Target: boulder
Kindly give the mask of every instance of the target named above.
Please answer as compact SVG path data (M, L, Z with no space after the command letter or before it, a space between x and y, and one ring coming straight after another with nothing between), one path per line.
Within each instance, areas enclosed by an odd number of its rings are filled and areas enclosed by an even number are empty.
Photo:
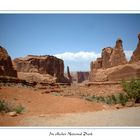
M8 53L6 49L0 46L0 76L6 76L17 77L17 72L13 67L13 66L11 58Z
M8 115L12 117L18 116L17 115L17 114L14 110L13 112L9 112Z
M138 36L138 42L137 47L134 51L132 56L130 60L130 64L131 63L135 62L140 61L140 33Z

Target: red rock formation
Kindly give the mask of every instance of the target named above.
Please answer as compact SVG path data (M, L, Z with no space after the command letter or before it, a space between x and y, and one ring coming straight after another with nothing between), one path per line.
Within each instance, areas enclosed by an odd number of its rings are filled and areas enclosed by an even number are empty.
M72 77L70 73L69 66L67 66L67 76L69 80L70 83L72 83Z
M98 60L98 59L93 63L92 68L90 72L89 81L94 82L99 82L112 81L127 80L136 79L140 79L140 42L140 35L137 37L139 38L139 42L137 46L137 48L134 52L132 57L131 58L131 63L127 63L127 62L123 49L122 45L122 41L121 39L117 39L115 48L104 48L102 51L102 59L100 59L101 61ZM97 62L101 62L100 63L100 67L98 67Z
M110 58L113 51L113 48L109 47L105 48L102 50L102 68L107 68L111 67L111 65Z
M97 58L96 61L92 62L91 63L91 70L95 69L106 68L107 68L120 65L128 63L127 62L127 58L126 60L125 54L123 50L122 44L122 40L120 39L119 38L116 42L116 44L115 48L108 47L103 49L102 51L102 55L101 58Z
M80 83L84 81L89 79L89 72L77 72L77 82Z
M123 40L119 39L116 41L116 45L115 48L108 47L103 49L102 52L102 56L101 58L97 58L96 61L92 62L91 63L91 70L96 69L104 68L108 68L124 64L128 63L127 62L124 51L123 52L122 41Z
M116 66L106 69L94 69L94 70L90 72L90 78L89 78L91 82L99 82L114 81L129 80L136 79L140 79L140 62L134 62L136 63L121 65Z
M14 65L16 70L19 72L28 72L44 74L48 74L52 76L56 77L56 81L59 82L68 82L68 80L65 76L64 78L64 65L63 60L57 58L53 56L47 56L49 55L41 56L29 55L23 58L17 58L13 60Z
M8 53L5 48L4 48L0 46L0 76L8 76L17 77L17 73L16 70L14 70L12 63L11 58L8 54Z
M93 62L93 67L92 65L93 69L97 69L102 68L102 58L97 58L96 61Z
M138 42L137 47L133 53L133 54L130 60L131 63L134 62L140 61L140 33L138 36Z
M111 67L120 65L128 63L127 62L127 58L126 60L125 54L123 50L122 44L122 40L120 39L119 38L116 42L116 44L115 49L114 47L112 54L111 52L110 60L109 60L111 64Z

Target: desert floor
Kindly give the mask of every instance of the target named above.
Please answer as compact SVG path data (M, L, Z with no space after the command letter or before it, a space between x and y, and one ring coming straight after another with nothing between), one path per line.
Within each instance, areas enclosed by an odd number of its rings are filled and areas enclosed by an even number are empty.
M4 99L5 101L9 102L14 105L18 105L20 104L25 107L25 111L21 114L17 115L19 116L12 117L7 114L0 114L0 126L140 126L140 107L123 108L118 110L112 104L111 106L106 104L86 101L83 97L85 92L86 93L88 94L88 91L93 91L92 88L87 87L87 89L83 87L74 86L74 87L63 88L64 92L61 93L61 95L53 93L46 94L42 94L42 90L36 90L32 88L10 87L1 87L0 92L0 99ZM120 90L117 86L116 89ZM95 92L89 92L93 94ZM99 94L103 94L103 92ZM79 93L78 91L79 88Z

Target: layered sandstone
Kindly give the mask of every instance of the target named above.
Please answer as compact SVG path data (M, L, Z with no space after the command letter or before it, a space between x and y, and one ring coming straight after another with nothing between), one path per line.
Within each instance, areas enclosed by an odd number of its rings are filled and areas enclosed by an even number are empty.
M43 56L27 55L29 56L27 56L23 58L17 58L13 60L14 65L16 70L19 72L37 73L41 74L45 75L43 74L48 74L56 78L56 82L69 82L67 78L65 77L64 76L64 64L63 60L56 58L57 57L47 55Z
M91 70L96 69L105 68L109 68L111 67L120 65L128 63L127 62L127 60L125 54L123 50L122 41L123 40L119 39L116 42L116 44L114 48L108 47L103 49L102 52L101 57L97 58L96 61L92 62L91 63Z
M6 76L17 77L17 73L15 69L13 67L12 63L11 58L8 53L6 49L0 46L0 76Z
M116 66L110 68L104 69L94 69L94 70L90 72L90 81L93 82L99 82L114 81L129 80L136 79L140 79L140 62L134 62L136 63L122 65Z
M114 81L127 80L136 79L140 79L140 63L139 59L140 53L140 35L137 37L139 38L139 42L136 49L133 54L130 61L132 63L128 63L126 59L124 51L122 45L122 40L120 39L117 40L114 48L108 47L103 49L102 51L102 55L100 59L98 57L97 60L95 62L91 62L91 68L89 80L92 82L99 82Z
M116 45L111 54L110 58L109 62L110 60L111 66L111 67L120 65L128 63L127 62L127 60L125 54L123 50L122 41L123 40L119 39L116 41Z
M111 67L111 60L110 62L111 55L113 51L113 48L109 47L105 48L102 50L102 68L107 68Z
M138 36L138 42L137 47L133 53L133 54L130 60L131 63L135 62L140 61L140 33Z

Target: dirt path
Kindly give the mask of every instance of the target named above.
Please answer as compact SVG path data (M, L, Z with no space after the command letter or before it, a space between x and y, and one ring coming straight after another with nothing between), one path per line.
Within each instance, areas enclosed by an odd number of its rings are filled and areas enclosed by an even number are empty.
M102 111L95 112L79 113L72 113L57 115L50 115L34 116L28 117L21 121L21 124L24 126L140 126L140 107L134 107L130 108L127 108L118 110Z

